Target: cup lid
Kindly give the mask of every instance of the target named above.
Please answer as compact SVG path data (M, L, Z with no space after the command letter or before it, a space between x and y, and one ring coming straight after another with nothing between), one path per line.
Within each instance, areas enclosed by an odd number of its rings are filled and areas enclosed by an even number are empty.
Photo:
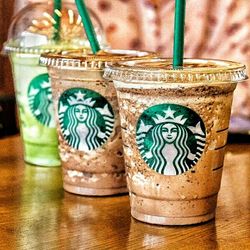
M81 49L76 50L68 50L55 53L46 53L41 55L40 59L40 63L47 66L65 68L70 68L93 69L103 69L108 63L111 64L118 61L129 60L135 60L139 58L149 58L156 57L156 54L152 52L131 50L125 50L105 49L100 51L96 54L92 54L91 50Z
M71 3L63 2L61 10L54 10L54 3L51 1L33 3L28 5L17 13L10 26L8 34L8 39L4 46L4 52L11 52L39 54L46 52L53 52L65 49L90 48L90 45L87 38L79 15L75 4ZM90 15L97 34L97 38L102 48L106 46L106 42L103 28L100 21L93 11L89 10ZM60 42L55 42L53 38L55 31L55 17L60 16Z
M148 83L185 83L208 82L239 82L247 79L246 69L245 65L237 62L211 59L184 59L184 66L177 69L173 69L172 58L150 58L152 59L133 60L131 61L117 62L109 66L105 69L104 78L131 83L141 83L139 82Z

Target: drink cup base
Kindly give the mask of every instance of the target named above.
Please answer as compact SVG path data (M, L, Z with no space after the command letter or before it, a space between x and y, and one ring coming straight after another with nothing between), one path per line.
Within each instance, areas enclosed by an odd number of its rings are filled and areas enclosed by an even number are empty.
M59 158L57 146L53 146L49 145L48 146L35 144L33 143L24 142L24 150L25 148L24 158L25 162L34 165L48 167L57 167L61 166L61 162Z
M127 187L111 188L88 188L76 186L74 186L67 184L63 183L65 184L63 186L65 191L76 194L90 196L106 196L119 194L128 193L128 191Z
M209 221L215 217L215 212L209 213L209 214L192 217L175 217L177 218L169 217L165 217L149 215L140 213L135 210L132 210L131 213L132 217L133 217L138 220L144 222L151 224L160 225L170 225L168 226L175 225L189 225L196 224Z
M52 168L60 168L61 166L60 162L56 161L48 161L41 158L41 159L36 158L34 159L25 157L24 160L24 162L28 164L36 167L37 165L37 167Z
M138 196L134 194L130 194L131 204L131 213L134 218L140 221L152 224L163 225L188 225L201 223L213 219L215 216L215 212L217 200L217 194L207 197L201 199L189 200L178 200L174 201L164 200L159 200Z

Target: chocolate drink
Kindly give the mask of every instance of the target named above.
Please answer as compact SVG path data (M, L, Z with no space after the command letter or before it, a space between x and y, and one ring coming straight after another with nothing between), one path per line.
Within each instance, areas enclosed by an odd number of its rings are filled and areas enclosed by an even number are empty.
M64 189L70 192L85 195L109 195L127 192L125 175L123 154L117 98L113 82L104 80L102 76L104 67L109 62L120 60L133 56L144 56L149 54L145 52L129 51L112 51L108 53L103 52L99 55L85 54L81 51L74 51L58 54L52 54L44 55L41 59L48 67L52 85L52 89L59 139L59 149L62 162L63 172Z
M237 82L246 78L244 65L232 62L211 60L185 60L184 69L172 70L171 60L159 59L144 60L119 63L108 67L105 72L104 78L114 80L117 91L121 122L128 186L130 194L131 210L132 216L139 220L149 223L167 225L178 225L199 223L214 218L218 192L220 187L225 148L226 144L233 92Z

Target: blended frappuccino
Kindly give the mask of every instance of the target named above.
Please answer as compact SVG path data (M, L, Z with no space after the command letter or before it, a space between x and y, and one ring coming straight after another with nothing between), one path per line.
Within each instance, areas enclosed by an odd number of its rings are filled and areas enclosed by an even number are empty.
M139 220L149 223L167 225L178 225L199 223L214 218L218 192L220 188L225 148L226 144L233 92L238 81L246 80L245 67L238 63L215 60L184 60L184 67L179 69L172 69L171 60L161 59L152 59L119 63L107 67L104 78L113 80L117 91L122 130L123 144L128 186L130 194L131 210L132 216Z
M102 51L96 55L84 53L80 51L71 51L54 54L46 54L41 57L41 62L47 65L51 81L59 139L59 147L63 170L63 175L64 189L70 192L85 195L109 195L127 192L126 180L125 175L120 122L119 118L117 98L113 82L102 78L105 65L109 63L127 58L148 56L148 52L128 51L111 51L108 52Z
M60 25L57 31L58 39L54 39L55 26L53 5L53 1L48 3L39 3L31 4L26 7L17 14L12 23L9 32L9 38L5 45L5 50L9 55L11 61L19 116L20 128L24 144L24 158L26 162L37 165L44 166L58 166L61 164L58 152L58 143L56 131L50 80L46 67L39 65L39 58L42 52L60 51L64 49L89 48L89 44L82 29L81 21L73 4L63 3L62 9L57 11L60 16ZM95 20L95 27L97 27L97 33L100 34L101 26L97 20ZM100 42L103 44L103 36L99 35Z

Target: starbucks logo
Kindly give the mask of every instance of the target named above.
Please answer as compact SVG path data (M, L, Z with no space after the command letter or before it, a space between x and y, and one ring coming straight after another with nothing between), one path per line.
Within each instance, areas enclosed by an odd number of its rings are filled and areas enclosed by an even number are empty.
M41 123L45 126L50 127L55 127L55 123L53 118L54 116L52 98L51 87L48 74L41 74L34 78L30 83L28 90L28 96L29 106L32 113L40 123Z
M74 88L66 91L62 94L59 100L58 106L59 120L62 133L65 139L70 146L81 151L88 151L93 150L99 147L107 141L113 130L114 124L114 114L111 106L105 98L96 92L94 91L82 88Z
M162 104L153 106L144 111L138 121L136 132L136 139L139 150L144 160L150 168L163 175L179 175L189 170L197 163L200 158L205 146L206 135L204 123L197 113L186 107L174 104Z

